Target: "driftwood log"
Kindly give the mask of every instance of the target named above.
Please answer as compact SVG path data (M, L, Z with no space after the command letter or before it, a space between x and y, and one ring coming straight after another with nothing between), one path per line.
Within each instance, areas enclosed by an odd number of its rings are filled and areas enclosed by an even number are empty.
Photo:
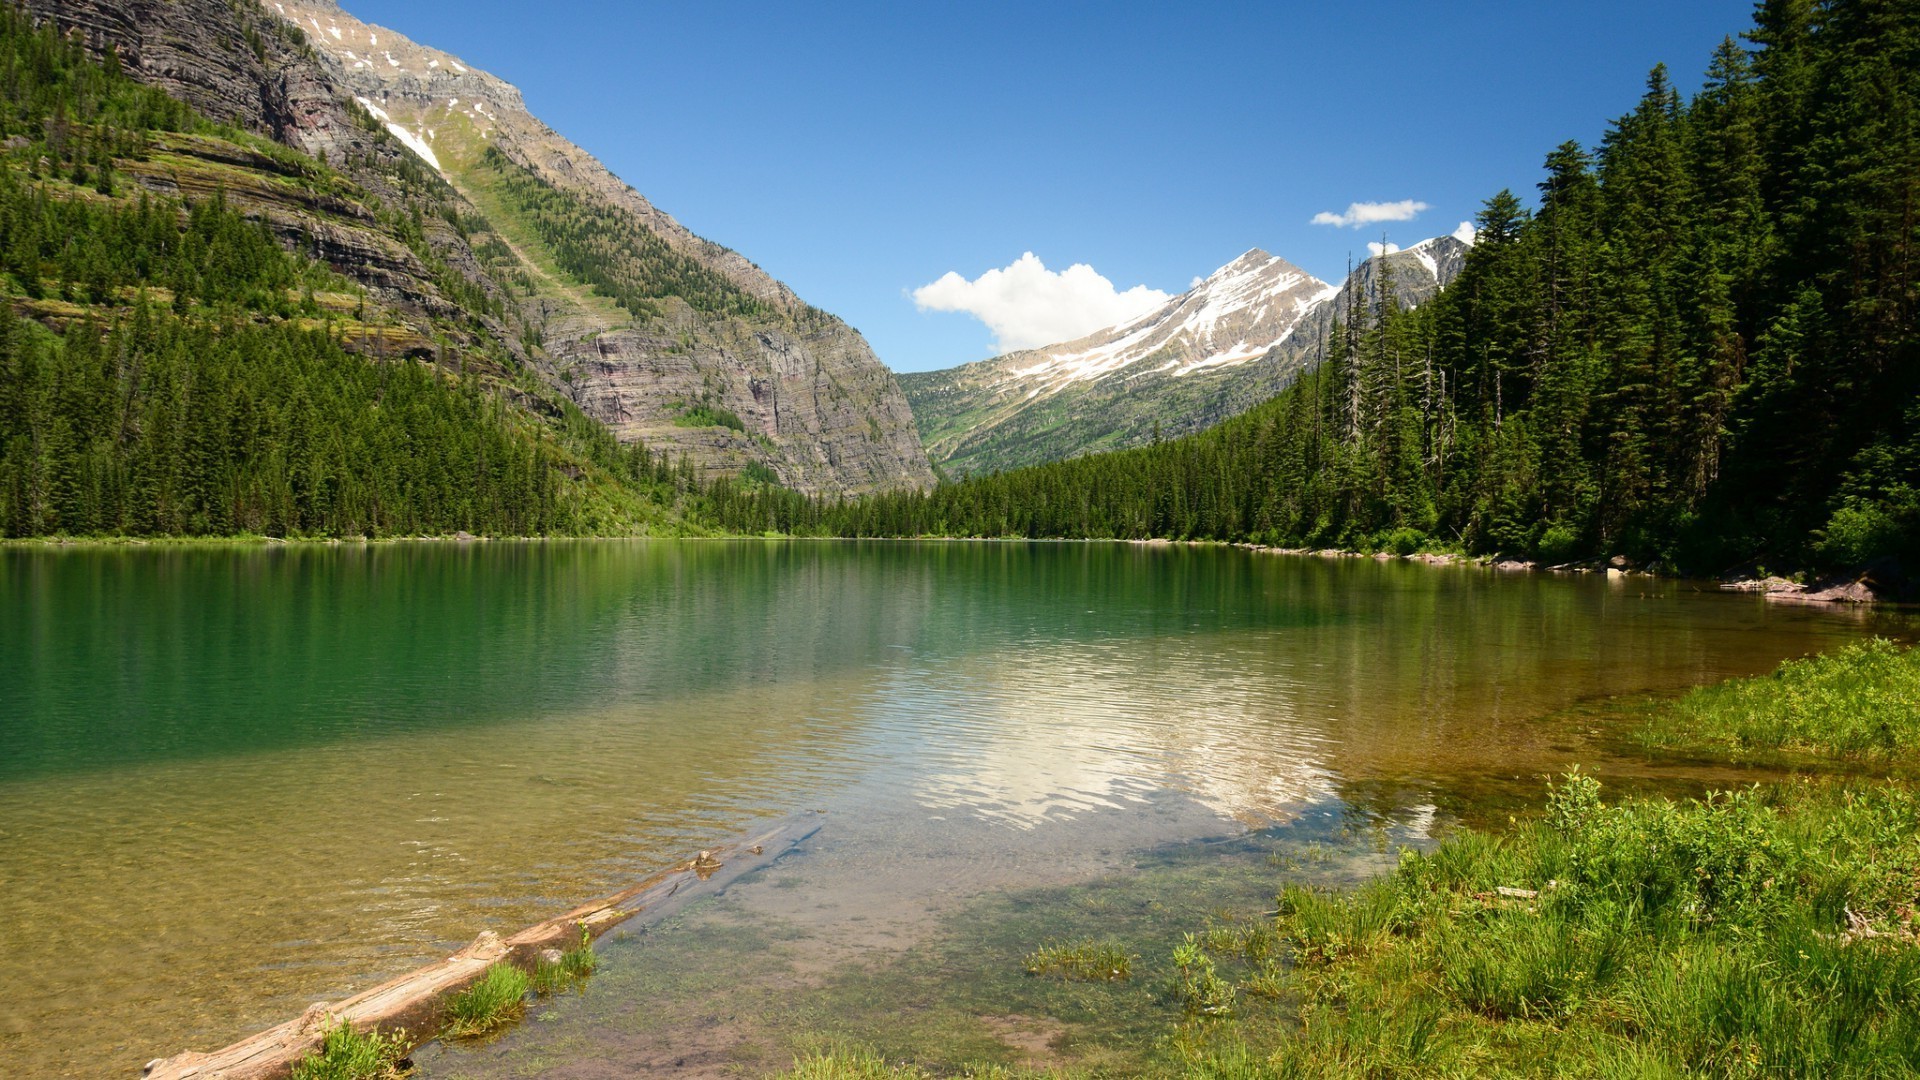
M337 1003L314 1003L302 1016L212 1053L187 1052L148 1063L140 1074L147 1080L269 1080L289 1075L295 1062L315 1050L328 1030L344 1022L359 1030L403 1031L415 1045L434 1037L443 1000L479 979L489 967L502 960L529 967L544 949L572 947L584 933L591 939L644 912L657 917L691 899L716 892L741 875L769 864L817 831L817 819L801 816L655 875L622 892L586 904L503 939L489 930L449 957Z

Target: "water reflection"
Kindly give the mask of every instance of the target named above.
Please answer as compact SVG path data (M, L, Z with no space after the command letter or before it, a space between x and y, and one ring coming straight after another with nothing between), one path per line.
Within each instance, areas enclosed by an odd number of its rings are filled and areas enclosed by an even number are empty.
M1327 784L1324 738L1290 714L1285 690L1253 673L1222 670L1206 649L1178 639L1146 638L1024 648L1012 664L1004 657L975 658L899 676L882 692L878 721L901 736L899 757L913 762L919 801L928 808L980 815L1025 829L1098 808L1117 809L1171 785L1190 794L1221 816L1250 822L1269 818Z
M0 552L0 942L13 1009L0 1017L0 1075L82 1074L228 1038L418 962L479 931L529 923L774 815L825 807L870 849L926 853L922 876L950 892L968 889L977 859L1065 866L1067 848L1104 850L1286 817L1303 803L1345 800L1420 833L1483 778L1551 771L1583 749L1541 717L1589 697L1668 689L1765 668L1881 625L1658 583L1571 580L1129 545L610 543Z

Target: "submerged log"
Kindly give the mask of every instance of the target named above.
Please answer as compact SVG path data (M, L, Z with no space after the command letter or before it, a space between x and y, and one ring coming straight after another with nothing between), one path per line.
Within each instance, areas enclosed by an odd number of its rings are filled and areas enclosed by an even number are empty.
M655 875L626 890L580 906L503 939L490 930L444 960L399 977L337 1003L314 1003L302 1016L212 1053L187 1052L148 1063L140 1074L147 1080L269 1080L290 1074L293 1064L317 1048L328 1030L344 1022L359 1030L403 1031L413 1045L428 1041L437 1033L440 1008L445 999L479 979L495 963L505 961L530 967L543 951L577 945L583 933L591 940L643 912L658 917L694 898L715 893L745 873L770 864L817 831L817 819L801 815L725 848L700 852L696 858Z

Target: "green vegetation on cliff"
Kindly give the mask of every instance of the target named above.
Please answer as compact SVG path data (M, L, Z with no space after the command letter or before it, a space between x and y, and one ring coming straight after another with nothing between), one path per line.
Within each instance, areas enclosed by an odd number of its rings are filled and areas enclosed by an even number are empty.
M389 317L378 301L228 201L225 190L284 192L293 204L358 196L393 242L414 250L435 277L462 283L452 293L468 319L490 313L484 290L432 255L422 212L386 208L319 161L207 121L171 98L126 79L113 60L91 61L80 44L8 7L0 8L0 297L0 536L200 535L379 536L442 533L622 533L683 526L676 504L695 481L643 447L620 445L606 429L517 375L503 353L424 336ZM178 187L204 185L210 195L180 199L142 186L162 159ZM403 189L433 186L416 168L394 180Z
M595 291L619 304L637 319L652 321L666 312L663 301L677 297L702 313L751 316L763 312L759 301L719 273L678 252L651 231L640 226L631 217L550 184L490 145L482 157L481 167L492 175L486 178L518 218L529 225L566 273L592 286Z
M1774 565L1861 562L1884 554L1920 560L1920 279L1912 273L1920 232L1920 8L1874 0L1816 4L1770 0L1759 5L1749 51L1729 39L1713 56L1703 90L1686 102L1657 68L1636 108L1613 123L1597 152L1567 142L1548 155L1536 211L1505 191L1487 201L1463 276L1436 301L1403 313L1386 287L1382 302L1332 333L1323 365L1272 402L1208 432L1154 446L977 478L921 495L882 496L851 504L809 502L777 493L715 495L726 522L808 534L1202 538L1316 546L1431 546L1564 557L1615 553L1710 572L1759 555Z

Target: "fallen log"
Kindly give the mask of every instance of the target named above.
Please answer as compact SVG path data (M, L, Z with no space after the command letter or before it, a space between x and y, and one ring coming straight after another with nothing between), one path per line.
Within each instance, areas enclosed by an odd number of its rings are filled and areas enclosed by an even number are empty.
M317 1048L328 1030L345 1022L360 1031L402 1031L413 1046L434 1038L442 1002L479 979L491 965L504 961L529 968L543 950L576 946L584 933L590 940L644 912L657 918L694 898L715 893L745 873L769 865L818 830L817 818L800 815L725 848L700 852L696 858L655 875L622 892L582 905L503 939L491 931L483 932L474 942L445 959L389 981L338 1003L314 1003L302 1016L211 1053L187 1052L147 1063L140 1075L146 1080L273 1080L290 1074L293 1064Z

